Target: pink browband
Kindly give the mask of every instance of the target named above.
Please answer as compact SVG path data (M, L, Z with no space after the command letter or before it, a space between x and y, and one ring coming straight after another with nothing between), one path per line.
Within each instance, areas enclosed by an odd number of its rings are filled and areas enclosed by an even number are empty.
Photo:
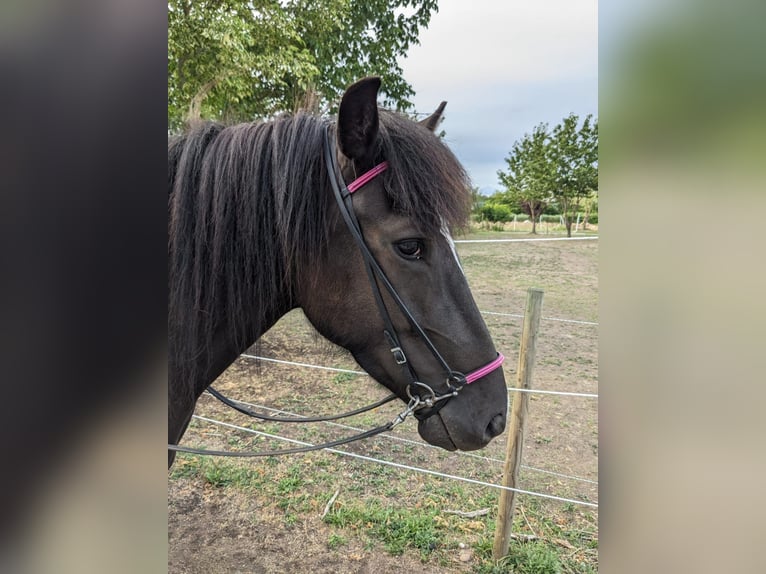
M349 184L347 186L349 193L353 193L388 168L388 162L384 161L354 180Z
M465 376L466 384L469 384L485 376L499 367L504 362L505 357L499 352L497 358L483 367L479 368Z

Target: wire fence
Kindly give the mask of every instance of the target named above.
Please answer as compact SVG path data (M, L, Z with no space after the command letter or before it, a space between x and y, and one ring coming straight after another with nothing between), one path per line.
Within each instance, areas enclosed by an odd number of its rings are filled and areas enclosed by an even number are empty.
M253 409L257 409L261 412L268 412L274 415L293 417L297 419L302 418L307 418L302 415L283 409L278 409L264 405L256 404L238 400L237 403L244 405ZM425 442L406 438L387 433L382 433L378 438L384 439L429 449L439 450L440 448ZM598 484L597 481L538 468L533 467L526 465L521 465L521 468L531 471L550 475L581 482L593 484ZM504 460L476 454L471 452L461 451L456 451L453 455L476 459L492 463L504 464ZM345 430L356 432L363 432L364 429L354 426L327 420L325 424ZM324 369L328 369L328 367L305 365L315 368ZM354 372L344 369L331 369L343 372ZM356 372L363 376L367 373Z
M502 485L392 461L339 449L328 448L323 450L339 456L345 456L371 463L394 467L409 472L424 474L501 490L506 490L550 500L598 509L598 504L590 501L508 487ZM265 362L285 366L328 371L359 376L369 376L364 371L319 365L303 362L280 359L247 353L242 353L241 358ZM310 443L265 431L253 429L195 414L193 418L207 423L258 436L305 446L314 446ZM508 391L519 391L542 395L549 395L590 399L598 399L598 393L589 393L532 389L521 389L509 387ZM599 482L591 479L525 465L521 465L523 470L596 486ZM502 239L490 240L458 240L454 243L502 243L532 241L595 240L599 237L565 238ZM413 447L439 450L439 448L424 442L401 437L389 432L378 435L378 438L407 444ZM301 418L302 415L263 405L253 404L238 400L242 404L262 411ZM484 456L469 452L456 451L449 455L476 459L495 464L504 464L503 460ZM579 325L599 327L597 322L543 316L543 320ZM349 431L360 432L364 430L355 426L327 421L322 424ZM523 318L523 314L480 311L484 314L519 318Z
M542 317L542 320L554 321L558 322L574 324L598 326L598 322L579 320L568 319L551 317ZM522 314L485 311L480 311L481 313L486 315L503 316L524 319Z
M333 448L325 448L324 451L339 455L346 456L374 463L386 465L405 470L478 485L516 492L553 500L597 508L598 504L583 501L508 487L497 484L445 473L433 470L407 465ZM283 441L302 446L315 446L310 443L270 433L236 425L202 416L194 415L196 419L221 426L267 438Z

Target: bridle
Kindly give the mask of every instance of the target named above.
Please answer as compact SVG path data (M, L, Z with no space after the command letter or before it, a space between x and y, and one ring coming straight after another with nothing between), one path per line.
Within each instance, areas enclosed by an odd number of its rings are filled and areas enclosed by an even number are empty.
M406 408L388 423L357 435L325 443L303 447L269 451L229 451L207 450L168 444L168 450L207 455L243 457L268 456L312 451L336 446L376 435L385 432L402 423L411 414L421 421L437 413L466 386L484 377L501 366L505 357L499 352L495 359L467 374L452 369L420 325L385 274L367 245L353 207L352 195L389 168L388 162L383 161L348 184L344 183L330 139L328 127L326 123L323 127L323 154L329 178L338 207L346 225L360 250L379 314L384 324L383 334L390 347L390 351L396 364L406 368L410 379L405 391L409 400ZM429 351L444 371L447 391L440 393L420 380L414 368L407 358L382 295L381 284ZM314 422L336 420L371 410L395 399L398 395L392 394L371 405L339 415L306 418L269 416L253 411L240 402L231 400L209 386L207 391L226 405L244 414L267 421L288 422Z
M457 396L463 387L485 376L499 367L505 358L499 352L493 361L466 375L451 368L413 315L383 271L365 241L353 207L352 195L389 168L388 163L383 161L348 184L345 184L336 160L335 147L331 144L328 125L324 124L323 153L328 174L335 198L342 216L361 253L370 284L380 316L384 323L383 335L390 345L390 350L396 363L406 368L410 379L406 391L412 405L414 401L413 414L420 421L437 413L451 399ZM407 359L381 293L381 283L415 332L444 371L447 391L440 394L429 385L420 381L414 368Z

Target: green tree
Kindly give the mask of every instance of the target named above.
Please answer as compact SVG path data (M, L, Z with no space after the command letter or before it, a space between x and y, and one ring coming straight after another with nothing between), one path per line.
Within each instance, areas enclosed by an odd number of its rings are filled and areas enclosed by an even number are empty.
M571 114L549 132L547 124L539 124L531 134L526 134L514 144L506 160L508 171L498 171L498 177L504 188L503 201L513 207L517 206L530 216L533 222L532 233L536 233L535 222L548 205L554 204L564 219L567 235L571 237L571 226L582 201L598 191L598 122L588 115L578 129L579 119L577 115Z
M571 114L554 128L550 138L549 156L554 174L551 191L563 215L568 237L571 237L571 225L583 199L588 197L598 190L598 122L589 115L584 119L582 126L578 129L579 118L576 114Z
M366 75L381 75L385 89L383 104L402 110L411 109L409 98L415 92L404 79L397 58L406 54L412 44L418 44L418 32L429 24L431 15L438 9L436 0L216 0L168 0L168 120L170 129L175 129L185 121L202 117L235 121L266 117L282 111L309 109L320 112L329 111L349 84Z
M497 172L501 185L506 189L503 193L506 202L512 207L516 206L529 215L532 222L532 233L536 235L536 222L551 197L551 188L554 177L553 166L549 158L550 138L546 124L539 124L531 134L525 134L522 138L513 144L510 154L505 160L507 165L507 173L501 170Z
M280 90L283 75L288 69L306 81L317 72L307 51L301 48L297 30L278 3L262 0L247 2L240 0L168 0L168 119L170 128L177 128L184 120L201 118L229 119L240 111L252 113L252 101L260 101L260 115L267 115L276 111L274 97Z

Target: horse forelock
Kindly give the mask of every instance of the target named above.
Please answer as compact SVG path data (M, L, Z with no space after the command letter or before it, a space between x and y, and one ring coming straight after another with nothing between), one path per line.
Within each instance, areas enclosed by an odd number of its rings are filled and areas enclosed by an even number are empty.
M438 235L445 226L452 231L466 226L470 211L470 184L467 174L452 152L441 139L425 128L401 115L392 112L382 111L380 117L380 154L389 164L389 168L383 176L384 185L393 209L410 218L429 236Z

